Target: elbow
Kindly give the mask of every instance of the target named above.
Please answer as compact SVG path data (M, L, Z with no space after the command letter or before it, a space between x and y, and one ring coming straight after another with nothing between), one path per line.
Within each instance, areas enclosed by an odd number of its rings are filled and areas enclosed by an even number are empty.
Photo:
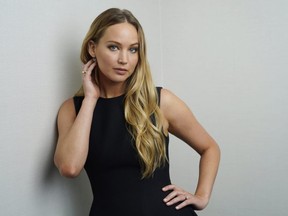
M219 158L220 161L221 154L221 150L218 144L216 144L215 147L215 151L217 155Z
M203 156L207 154L208 155L214 155L214 157L218 159L219 160L220 160L221 154L221 150L219 146L216 142L213 142L211 145L202 151L199 152L200 156Z
M219 145L215 143L211 149L211 151L214 156L215 161L219 164L221 159L221 150L219 146L217 146Z
M60 175L68 178L74 178L78 176L79 176L80 173L82 169L81 169L76 166L72 164L60 163L56 161L58 160L54 159L54 162L59 171Z
M68 178L74 178L78 176L79 176L80 172L81 171L73 167L65 166L60 167L62 168L58 168L61 175Z
M209 149L214 155L220 159L221 153L221 151L219 145L216 143L215 142L213 146L212 144Z

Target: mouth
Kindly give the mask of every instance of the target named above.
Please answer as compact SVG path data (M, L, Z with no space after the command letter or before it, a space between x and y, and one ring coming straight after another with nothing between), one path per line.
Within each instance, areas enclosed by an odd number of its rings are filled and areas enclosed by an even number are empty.
M114 68L114 70L125 71L129 71L127 69L123 68Z
M127 71L128 73L128 70L124 68L113 68L116 73L122 75L126 73Z

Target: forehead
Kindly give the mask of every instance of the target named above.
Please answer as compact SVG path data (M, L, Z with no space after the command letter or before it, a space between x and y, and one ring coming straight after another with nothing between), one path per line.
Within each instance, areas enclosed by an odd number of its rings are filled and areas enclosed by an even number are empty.
M100 42L113 41L121 43L127 43L127 42L132 44L134 43L138 43L138 34L136 29L132 24L128 23L119 23L121 24L116 24L108 27L104 33L104 34L100 40Z

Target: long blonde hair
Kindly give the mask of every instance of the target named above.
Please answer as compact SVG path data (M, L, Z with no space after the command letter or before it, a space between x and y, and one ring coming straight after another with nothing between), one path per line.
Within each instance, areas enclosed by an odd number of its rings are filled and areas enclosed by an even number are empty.
M131 24L137 29L139 45L138 59L138 63L133 74L127 79L125 93L124 110L125 118L128 124L128 128L135 142L135 146L139 156L142 169L142 178L149 177L154 173L155 169L164 165L167 159L166 152L165 138L163 133L163 129L161 113L158 104L159 103L156 89L153 83L150 69L146 55L146 44L143 30L140 24L130 11L116 8L112 8L103 12L93 21L87 34L83 41L80 59L85 64L92 58L88 51L88 44L91 39L97 44L105 32L108 27L117 24L127 22ZM77 96L84 95L83 87L76 93ZM98 83L98 77L96 73L95 78L96 83Z

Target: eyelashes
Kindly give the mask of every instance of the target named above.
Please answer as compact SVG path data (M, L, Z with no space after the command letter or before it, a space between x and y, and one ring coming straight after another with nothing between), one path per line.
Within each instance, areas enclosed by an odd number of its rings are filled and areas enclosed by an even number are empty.
M137 53L139 49L137 48L139 47L133 47L135 48L131 48L129 49L131 53Z
M112 51L116 51L120 49L115 45L110 45L109 44L108 49Z
M121 49L116 45L109 45L107 46L110 51L117 51ZM138 47L133 47L129 48L129 50L133 55L133 53L137 53L139 49Z

